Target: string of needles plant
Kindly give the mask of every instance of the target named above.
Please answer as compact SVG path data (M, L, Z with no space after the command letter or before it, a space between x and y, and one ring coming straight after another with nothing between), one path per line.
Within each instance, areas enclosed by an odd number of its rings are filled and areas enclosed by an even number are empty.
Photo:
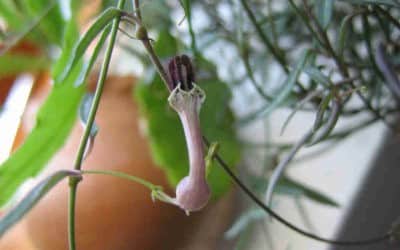
M308 238L334 245L350 246L374 244L393 238L399 238L400 223L381 235L362 239L340 240L329 239L309 232L293 224L271 209L270 205L277 187L284 182L293 189L302 191L306 197L327 205L336 206L335 202L317 192L291 181L286 175L287 168L301 149L329 142L329 146L337 145L346 138L375 123L382 122L391 133L398 133L396 122L399 113L400 83L396 70L399 64L400 46L398 42L400 37L400 4L396 1L377 1L365 0L343 1L324 0L254 1L238 0L194 1L184 0L176 2L175 8L182 9L188 25L188 31L177 31L170 13L173 9L162 1L153 1L164 6L166 13L160 13L165 22L146 22L147 11L138 0L132 0L133 12L125 10L126 0L118 0L116 7L108 7L103 11L80 39L73 13L69 21L60 22L66 35L63 41L58 41L54 30L50 30L48 39L64 50L53 70L57 94L69 101L64 110L53 110L52 95L42 109L42 116L54 122L44 127L45 134L35 129L20 150L0 167L0 205L6 204L22 183L40 171L66 138L76 116L77 110L83 98L81 118L85 127L72 170L59 171L43 180L0 220L0 236L27 213L51 188L64 178L69 178L68 231L69 249L76 250L75 227L75 206L78 187L83 175L94 174L103 174L130 180L150 188L152 198L177 205L187 212L199 210L208 202L210 190L206 181L207 167L214 159L236 185L264 212L290 229ZM81 169L83 161L95 144L97 128L94 122L101 97L119 30L130 37L129 33L122 30L121 23L136 28L135 39L139 40L145 49L145 54L135 51L137 57L147 66L146 54L154 66L163 84L171 95L168 101L182 119L191 164L189 176L182 179L177 188L176 198L172 198L163 193L161 187L136 177L113 171ZM272 169L264 168L265 176L255 176L250 170L245 177L239 177L227 162L226 158L213 147L205 158L203 150L211 145L199 125L199 110L205 96L201 84L211 78L219 78L214 66L205 59L206 52L222 42L235 59L227 65L214 58L216 68L229 72L225 79L233 91L248 84L255 93L249 93L249 99L257 99L260 106L244 112L235 125L239 129L264 120L277 109L283 106L292 110L282 128L282 134L295 115L300 112L313 113L316 117L309 128L300 129L302 136L298 141L287 144L269 142L258 144L250 142L242 143L250 148L262 148L277 161ZM199 77L195 79L191 61L188 56L168 55L172 59L166 72L147 29L167 31L169 38L174 39L170 30L174 29L178 35L186 35L190 40L189 45L185 45L184 39L175 38L181 52L192 53ZM48 18L59 4L54 2L35 15L40 17L27 29L21 29L20 22L15 25L21 30L18 40L40 28L47 35L45 27L51 27ZM86 80L107 38L107 44L94 95L85 95L81 86ZM90 43L101 33L100 39L88 63L84 63L82 58ZM248 176L261 180L266 188L254 190L244 183L249 183ZM207 17L205 25L194 25L195 14L192 10L200 11ZM52 142L51 152L36 161L36 154ZM341 118L353 119L353 126L347 127L338 125ZM70 12L76 11L80 1L71 1ZM0 53L5 54L17 41L13 40ZM271 68L284 78L274 79ZM219 11L227 7L230 17ZM28 162L32 162L29 171L23 171ZM7 40L7 33L1 30L1 36ZM63 96L61 87L71 94ZM0 4L0 12L8 6ZM43 138L43 142L37 143L37 138ZM54 118L50 115L55 113L60 116ZM265 200L258 198L265 194ZM148 5L157 4L149 1Z

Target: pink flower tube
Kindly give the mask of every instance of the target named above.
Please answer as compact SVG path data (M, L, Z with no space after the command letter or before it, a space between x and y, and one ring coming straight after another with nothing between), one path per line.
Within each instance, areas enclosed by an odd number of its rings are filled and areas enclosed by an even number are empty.
M169 67L171 81L170 85L172 91L168 99L170 105L178 114L183 127L188 151L190 168L189 175L183 178L177 186L175 204L187 212L197 211L203 208L207 203L210 197L210 189L207 183L206 179L204 154L201 131L200 127L199 114L201 106L205 99L205 93L194 82L194 77L190 60L187 56L183 55L180 57L178 56L171 60Z

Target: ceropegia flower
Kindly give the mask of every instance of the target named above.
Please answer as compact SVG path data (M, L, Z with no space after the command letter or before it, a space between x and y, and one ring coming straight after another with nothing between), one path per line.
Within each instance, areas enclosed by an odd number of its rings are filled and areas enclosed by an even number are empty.
M197 86L194 81L194 75L192 65L190 60L187 56L183 55L174 57L170 62L168 66L170 79L169 86L172 91L168 99L170 105L178 114L184 130L189 157L190 170L188 175L181 180L177 186L176 193L175 204L187 212L196 211L204 207L208 202L210 195L210 189L206 181L205 166L205 162L200 125L199 114L201 106L205 99L205 92Z

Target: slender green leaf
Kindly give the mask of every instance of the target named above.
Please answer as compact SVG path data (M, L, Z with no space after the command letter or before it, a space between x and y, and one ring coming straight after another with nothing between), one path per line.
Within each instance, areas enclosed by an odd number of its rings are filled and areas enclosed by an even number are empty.
M101 10L104 10L108 8L117 6L118 2L118 0L101 0ZM133 1L127 1L125 5L124 10L128 11L129 12L134 12ZM141 8L144 9L142 8L146 7L146 4L142 4ZM153 1L152 0L151 5L152 5L157 2Z
M309 199L322 204L335 207L340 207L340 205L335 201L329 197L315 190L297 182L287 177L285 177L280 181L279 185L282 190L283 187L289 189L296 190L296 192L300 192L303 195Z
M102 48L103 48L105 41L106 41L111 30L111 25L109 25L109 26L105 28L97 44L89 61L89 62L84 64L85 69L83 70L81 75L77 80L74 85L78 86L85 82L87 79L100 53Z
M308 187L303 184L297 182L286 176L282 176L282 177L277 184L274 193L287 196L294 196L298 197L304 195L309 199L322 204L337 207L339 207L338 203L331 198L326 195L321 193L313 188ZM255 176L250 176L249 182L254 186L251 190L256 190L260 195L264 193L268 186L269 181L265 177Z
M308 146L310 146L314 145L328 137L331 133L335 127L340 116L341 106L341 105L337 99L333 99L332 102L332 106L331 110L330 115L325 125L318 134L314 136L312 140L309 144Z
M228 231L225 232L224 237L228 239L232 239L236 237L249 227L249 225L256 221L260 220L266 217L266 214L264 210L259 208L251 208L241 214L238 219L237 218L231 227L230 227Z
M59 57L53 65L52 74L53 78L55 79L61 78L61 75L66 67L69 60L71 60L70 58L74 56L73 51L74 48L79 38L79 31L76 23L72 21L71 21L66 24L64 38L64 42L61 55ZM56 82L64 82L62 81L58 81L56 80Z
M316 67L311 66L307 66L306 68L305 66L304 72L314 81L323 85L325 86L323 87L329 87L333 85L333 84L330 79L326 76Z
M400 3L398 1L394 0L339 0L342 1L354 4L359 4L363 5L372 4L379 4L391 6L396 7L400 7Z
M282 135L287 127L291 120L294 116L306 103L310 101L315 97L321 94L321 91L317 90L310 92L304 99L299 102L288 117L285 121L281 129L281 130L280 134Z
M323 98L319 106L316 114L316 118L314 122L313 129L314 132L316 132L321 126L322 125L325 112L328 107L329 103L333 96L330 92L325 98Z
M317 16L320 23L323 28L323 29L327 29L331 20L332 17L334 0L318 0L317 2L316 0L317 10Z
M344 49L348 39L348 35L349 25L351 25L352 18L353 19L356 15L356 13L352 13L354 14L348 15L342 20L340 27L337 42L337 49L338 53L340 56L343 55Z
M117 8L109 8L101 14L83 36L73 50L72 56L68 62L59 80L64 79L69 74L72 69L83 56L86 51L91 43L97 36L113 19L121 14L121 11Z
M265 196L265 201L268 205L272 203L272 196L274 192L276 186L281 178L284 174L291 161L292 161L294 157L303 146L311 139L313 135L313 131L309 130L293 145L289 152L279 163L273 171L273 172L269 179L268 185Z
M56 8L52 8L39 24L39 28L42 32L42 36L44 35L50 43L56 44L60 46L63 44L63 37L65 25L65 21L67 21L63 17L60 3L56 0L48 1L50 0L22 0L21 4L24 8L23 10L23 14L32 18L39 16L45 10L49 8L49 6L56 5Z
M71 176L80 177L80 174L76 172L67 170L61 170L49 176L36 185L28 194L5 215L0 219L0 237L12 226L18 222L43 196L57 184L66 177Z
M280 107L290 94L294 87L297 79L305 66L308 58L310 54L309 50L306 50L301 57L294 69L290 73L288 77L284 83L283 82L283 87L272 101L260 109L253 113L247 116L239 121L239 125L245 125L257 118L264 117L268 115L277 108Z

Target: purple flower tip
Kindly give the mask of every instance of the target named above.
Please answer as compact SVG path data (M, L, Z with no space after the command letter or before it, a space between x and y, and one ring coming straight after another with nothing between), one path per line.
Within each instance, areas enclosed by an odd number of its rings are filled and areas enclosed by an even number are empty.
M169 64L168 65L169 76L170 78L169 85L170 91L174 89L178 86L179 82L181 84L181 88L186 91L191 90L193 87L193 83L195 82L195 78L192 64L190 58L186 55L182 55L180 56L176 56L170 60Z

